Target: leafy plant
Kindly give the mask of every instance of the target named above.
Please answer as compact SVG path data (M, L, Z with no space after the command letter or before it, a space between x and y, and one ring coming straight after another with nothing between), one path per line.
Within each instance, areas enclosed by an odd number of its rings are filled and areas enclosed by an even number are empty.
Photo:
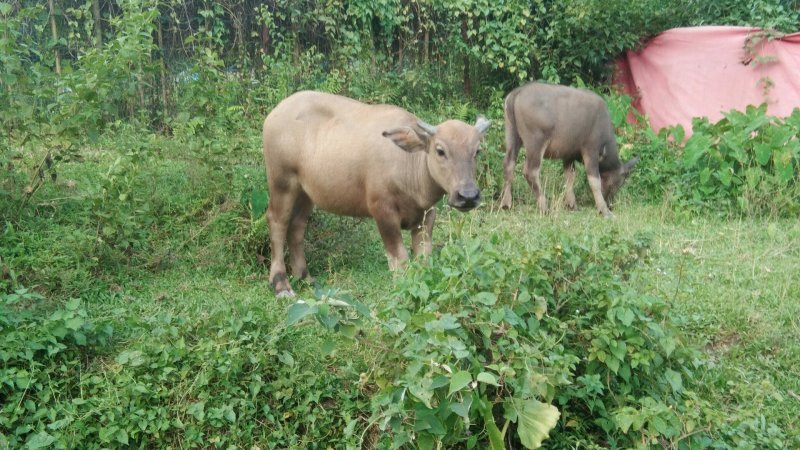
M615 447L629 447L638 442L672 441L674 445L705 446L711 442L710 421L692 386L704 364L698 352L687 347L670 319L668 302L638 293L626 283L631 271L647 260L647 240L623 241L612 238L577 241L553 237L549 245L538 250L500 245L511 237L494 235L489 241L466 240L462 244L447 244L431 264L413 265L389 297L391 301L375 318L356 308L360 322L377 321L379 327L366 343L379 355L368 376L377 389L372 401L374 426L385 432L378 446L426 448L461 446L499 448L515 447L538 448L549 435L557 446L577 438L581 442L606 442ZM329 324L329 314L304 301L289 309L289 323L314 313L322 324Z
M693 207L728 210L746 214L767 214L775 216L793 216L800 212L800 170L797 162L800 158L800 141L796 138L800 132L800 109L796 109L789 117L782 119L766 115L766 104L759 107L749 106L745 112L732 111L714 125L703 119L693 120L693 136L686 142L680 162L682 176L676 190L683 201Z

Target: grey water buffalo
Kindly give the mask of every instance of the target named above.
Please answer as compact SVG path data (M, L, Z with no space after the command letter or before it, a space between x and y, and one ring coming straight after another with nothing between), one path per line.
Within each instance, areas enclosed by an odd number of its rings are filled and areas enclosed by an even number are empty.
M575 209L574 183L575 175L574 163L579 160L584 164L590 188L599 212L606 217L612 216L608 204L638 161L638 156L623 164L619 158L617 145L607 105L600 96L592 92L564 86L539 83L530 83L514 90L506 96L504 108L506 139L506 153L504 163L504 184L501 200L501 208L510 208L512 203L511 184L518 152L522 144L526 149L525 166L523 172L536 198L540 212L545 213L547 209L547 201L540 183L540 168L543 158L563 160L566 182L565 204L569 209Z
M265 119L263 127L263 149L270 195L268 210L271 246L271 263L269 279L278 295L293 295L284 260L284 243L288 235L289 252L292 274L298 278L309 278L303 243L306 224L314 205L334 214L374 218L383 241L390 268L397 269L409 257L401 237L401 229L410 230L413 253L431 253L431 238L435 213L434 204L447 193L449 205L461 211L474 209L480 203L480 191L475 183L476 157L482 137L491 123L480 116L475 126L456 120L448 120L436 126L425 123L406 110L395 106L365 104L349 98L325 93L304 91L284 99Z

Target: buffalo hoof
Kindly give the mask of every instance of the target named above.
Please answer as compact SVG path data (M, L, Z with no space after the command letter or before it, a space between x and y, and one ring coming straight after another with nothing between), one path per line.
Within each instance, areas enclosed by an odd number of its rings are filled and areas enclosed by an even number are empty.
M282 299L283 298L293 298L297 295L291 289L289 290L285 290L281 291L276 294L276 298Z
M507 209L505 210L511 209L512 205L512 199L510 194L504 193L502 197L501 196L500 207L502 209Z
M295 296L287 277L284 273L280 273L272 277L271 283L275 291L278 298L291 297Z

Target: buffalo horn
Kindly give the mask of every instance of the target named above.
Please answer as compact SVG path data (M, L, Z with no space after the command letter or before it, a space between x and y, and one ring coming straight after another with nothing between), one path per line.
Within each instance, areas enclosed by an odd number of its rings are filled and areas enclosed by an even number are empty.
M421 128L426 132L432 136L436 134L437 130L437 127L429 124L419 119L417 123L420 128Z

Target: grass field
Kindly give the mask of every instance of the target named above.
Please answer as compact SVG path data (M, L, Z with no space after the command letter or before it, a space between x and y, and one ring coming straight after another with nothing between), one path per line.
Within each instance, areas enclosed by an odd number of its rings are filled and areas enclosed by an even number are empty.
M53 387L51 406L17 404L17 415L40 414L38 424L70 419L47 431L106 424L96 431L106 445L124 445L138 438L123 427L109 426L125 417L142 427L186 425L183 438L166 433L171 446L184 447L250 442L260 448L315 448L325 435L334 443L359 442L365 423L369 391L359 379L374 356L358 345L343 341L334 355L322 356L326 333L318 328L286 329L286 312L293 300L275 298L267 281L266 227L263 218L250 218L240 199L241 194L263 182L263 172L256 152L252 159L221 177L189 158L169 158L141 170L146 185L160 187L146 194L158 200L160 221L151 225L149 253L130 260L83 258L93 244L84 196L103 160L101 156L64 168L62 179L77 180L77 190L62 184L48 186L37 196L28 219L6 226L4 242L18 247L5 249L5 263L18 269L28 264L26 277L45 283L30 287L46 296L39 310L49 311L73 298L78 298L88 321L113 325L113 339L96 354L54 365L47 377L66 377ZM561 175L550 169L545 180L553 212L540 217L520 177L515 182L516 206L510 211L497 211L497 200L490 198L468 215L441 207L434 233L435 247L466 237L484 237L506 232L520 243L534 246L554 235L582 238L602 235L649 238L651 263L636 268L629 281L640 292L668 300L676 323L687 337L686 344L700 349L712 361L694 387L722 418L741 426L740 435L780 436L769 448L800 446L800 241L800 223L795 219L743 219L683 213L669 205L640 203L633 183L623 189L612 220L599 218L581 181L577 212L559 208ZM388 272L379 235L370 220L337 217L316 211L307 234L309 267L320 284L343 290L373 309L385 306L386 295L404 275ZM299 296L313 296L313 289L294 284ZM249 424L236 423L236 417L262 417ZM138 410L148 410L146 419L135 417ZM256 401L259 394L273 396L266 402ZM80 432L66 432L66 444ZM21 430L0 429L9 436ZM276 357L283 366L269 366ZM192 429L190 419L202 424ZM248 385L250 395L239 394ZM740 448L760 448L751 443Z

